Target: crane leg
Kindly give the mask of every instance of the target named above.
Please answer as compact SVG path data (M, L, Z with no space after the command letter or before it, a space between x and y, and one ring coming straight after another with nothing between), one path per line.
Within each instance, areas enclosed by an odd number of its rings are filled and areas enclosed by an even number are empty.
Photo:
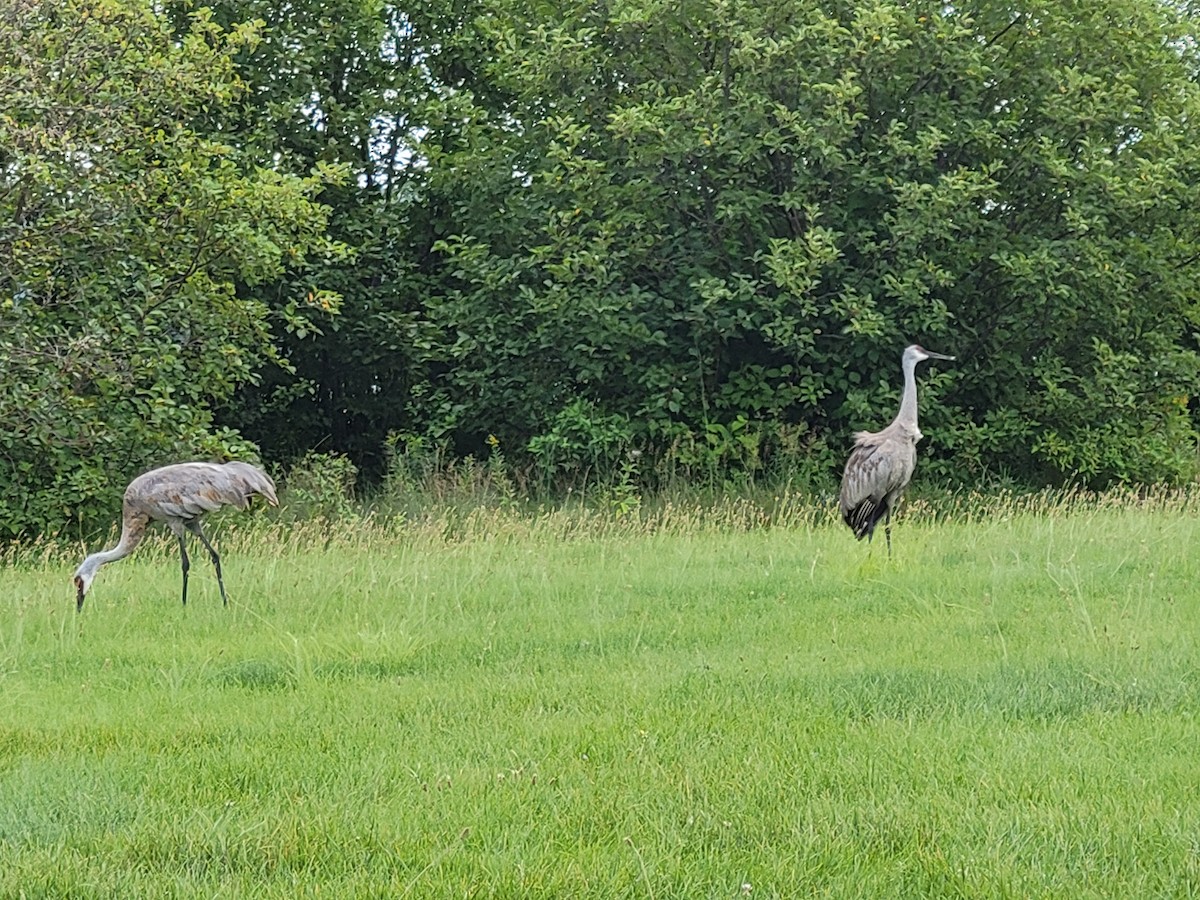
M222 600L224 605L228 605L226 593L223 583L223 579L220 558L216 551L212 546L203 532L200 524L198 520L188 524L188 528L201 540L208 552L215 569Z
M891 548L890 525L890 507L885 514L885 534L887 546L888 557L891 558L892 552Z
M184 533L177 534L181 555L182 581L182 603L186 606L187 597L188 575L190 567L190 563L186 548L186 542Z

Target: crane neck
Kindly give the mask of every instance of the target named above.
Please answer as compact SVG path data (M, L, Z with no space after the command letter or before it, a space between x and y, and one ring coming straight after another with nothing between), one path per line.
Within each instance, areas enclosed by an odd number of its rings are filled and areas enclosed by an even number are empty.
M906 358L903 362L904 385L900 409L897 421L906 425L911 425L914 430L917 428L918 420L917 389L916 385L915 370L918 360L914 358Z
M121 535L117 545L109 549L96 552L86 557L77 570L75 575L93 575L103 565L123 558L129 555L141 541L145 530L145 523L140 523L136 526L127 519L123 525Z
M93 573L103 565L123 558L129 554L130 550L124 549L119 545L108 550L98 551L88 556L79 567L78 574Z

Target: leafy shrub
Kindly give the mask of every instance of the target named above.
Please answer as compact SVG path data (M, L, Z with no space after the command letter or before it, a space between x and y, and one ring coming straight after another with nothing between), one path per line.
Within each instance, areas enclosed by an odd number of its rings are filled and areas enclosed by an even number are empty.
M387 474L375 497L375 503L383 512L416 515L429 506L470 509L513 506L528 486L510 466L497 438L491 434L485 442L487 456L482 462L475 456L456 457L442 444L408 433L391 433L386 443Z
M535 461L545 484L574 483L577 487L590 476L605 478L617 471L616 462L632 444L633 432L629 417L619 414L604 414L593 401L579 398L564 407L551 419L549 431L529 438L527 449Z
M333 520L358 516L359 510L355 498L355 486L358 474L356 466L346 457L339 454L310 452L289 470L285 479L281 502L288 514L295 519L320 516Z

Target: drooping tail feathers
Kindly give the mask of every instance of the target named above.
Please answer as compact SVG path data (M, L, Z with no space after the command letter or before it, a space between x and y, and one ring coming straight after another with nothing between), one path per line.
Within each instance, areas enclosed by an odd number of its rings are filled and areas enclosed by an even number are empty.
M260 469L248 463L237 461L233 461L225 464L241 487L246 498L259 493L271 506L277 506L278 502L275 485L272 479Z
M843 520L852 530L857 540L866 538L870 540L879 521L885 518L888 512L888 507L886 501L876 503L872 498L867 498L853 508L843 510Z

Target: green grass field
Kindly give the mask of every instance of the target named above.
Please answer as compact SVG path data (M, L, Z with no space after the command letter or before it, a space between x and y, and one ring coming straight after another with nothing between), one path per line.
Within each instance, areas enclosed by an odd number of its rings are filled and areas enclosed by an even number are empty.
M918 504L894 526L895 558L855 541L823 512L776 510L766 528L753 508L659 510L646 525L575 514L449 516L414 525L244 526L236 516L213 521L232 603L222 609L211 567L195 553L189 606L181 608L175 545L165 538L102 570L80 616L69 579L78 558L47 547L11 553L0 573L0 896L7 897L944 897L1183 897L1200 895L1200 560L1200 519L1188 501L1148 503L1004 504L978 514L967 501L941 522Z

